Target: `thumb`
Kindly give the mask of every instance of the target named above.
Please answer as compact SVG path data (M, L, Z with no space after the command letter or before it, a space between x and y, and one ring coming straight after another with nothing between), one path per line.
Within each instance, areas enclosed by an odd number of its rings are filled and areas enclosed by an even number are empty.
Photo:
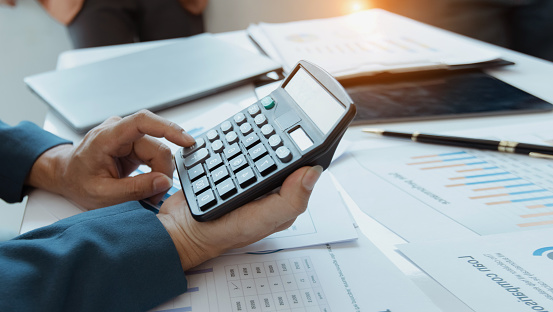
M106 192L104 193L107 201L110 201L119 203L129 201L145 199L168 191L172 186L173 182L171 178L159 172L152 172L119 179L110 179L109 183L104 184Z
M317 165L304 171L302 177L294 177L294 174L285 180L279 192L282 197L286 199L291 206L302 210L302 212L306 209L311 193L316 183L320 177L323 171L322 167Z

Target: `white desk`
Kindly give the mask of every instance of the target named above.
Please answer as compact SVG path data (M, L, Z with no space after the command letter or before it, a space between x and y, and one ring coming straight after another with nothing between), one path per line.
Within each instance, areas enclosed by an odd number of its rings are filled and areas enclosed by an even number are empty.
M396 252L394 245L404 243L402 239L370 217L363 213L353 204L349 203L352 214L363 232L382 252L406 274L431 298L436 305L445 311L473 311L415 266ZM553 103L553 89L550 84L553 79L553 63L551 63L508 50L481 43L480 44L499 50L506 59L514 61L516 65L500 69L489 70L489 73L507 82L548 101ZM504 125L515 125L522 123L553 120L553 113L542 113L522 115L472 118L432 121L399 123L379 125L385 128L392 125L395 130L437 132ZM223 93L159 112L159 115L172 120L197 116L225 102L237 103L244 107L256 101L253 85L247 85ZM48 208L42 205L43 201L53 199L64 205L64 200L42 191L34 191L29 198L23 223L22 231L50 224L58 219L48 213ZM95 50L73 51L61 55L58 63L59 67L68 67L118 53L123 53L130 50L147 48L152 45L165 44L162 42L155 42L94 49ZM81 136L77 135L52 113L47 113L44 128L58 135L76 141L80 140ZM222 39L254 49L243 32L234 32L217 35ZM353 142L364 139L359 127L351 127L344 137Z

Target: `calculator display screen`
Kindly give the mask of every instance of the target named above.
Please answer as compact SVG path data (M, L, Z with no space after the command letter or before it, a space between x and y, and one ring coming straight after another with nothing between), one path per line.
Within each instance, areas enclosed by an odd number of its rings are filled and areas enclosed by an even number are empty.
M324 134L326 134L331 130L333 125L339 120L346 108L338 101L325 89L308 73L301 67L286 85L284 88L286 91Z

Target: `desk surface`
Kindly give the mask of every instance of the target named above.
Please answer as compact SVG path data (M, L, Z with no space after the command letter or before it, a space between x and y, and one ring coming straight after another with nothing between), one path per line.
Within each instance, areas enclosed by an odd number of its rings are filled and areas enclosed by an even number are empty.
M345 198L357 223L364 234L395 264L428 295L435 304L445 311L473 311L396 251L395 245L406 242L360 210L353 201ZM516 65L498 69L489 70L488 73L502 80L539 97L553 103L553 89L550 84L553 79L553 63L548 62L505 49L478 42L486 47L498 50L506 59L514 61ZM378 125L383 128L392 127L396 130L430 132L438 133L448 131L483 128L492 126L511 125L516 128L517 124L553 120L553 113L534 114L427 121L409 122ZM223 93L159 112L161 116L173 120L187 116L197 116L223 103L229 102L245 107L257 100L255 94L253 85L247 85ZM144 43L66 52L59 56L58 68L69 67L88 62L92 62L105 57L113 56L166 43L171 41ZM47 225L58 220L47 212L39 199L54 195L43 194L39 196L35 190L29 198L22 228L22 232L41 226ZM63 122L50 112L46 117L44 128L58 135L78 142L82 138L69 129ZM251 49L255 50L243 31L216 35L218 37ZM360 127L351 127L344 137L350 141L355 142L363 139L364 134L360 131Z

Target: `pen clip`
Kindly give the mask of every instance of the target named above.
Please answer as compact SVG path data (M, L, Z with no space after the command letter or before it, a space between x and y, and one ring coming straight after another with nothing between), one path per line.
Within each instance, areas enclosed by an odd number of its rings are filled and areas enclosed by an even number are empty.
M540 153L536 152L530 152L528 155L531 157L540 158L549 159L553 159L553 155Z

